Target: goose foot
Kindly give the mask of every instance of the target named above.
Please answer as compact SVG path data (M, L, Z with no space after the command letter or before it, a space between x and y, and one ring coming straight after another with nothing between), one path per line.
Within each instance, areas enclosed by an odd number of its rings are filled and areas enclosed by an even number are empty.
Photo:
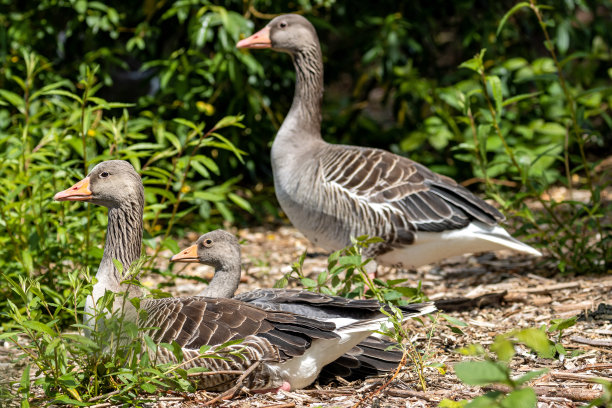
M281 386L277 388L265 389L255 390L251 390L252 393L260 394L267 393L277 393L280 391L291 391L291 384L286 381L285 380Z

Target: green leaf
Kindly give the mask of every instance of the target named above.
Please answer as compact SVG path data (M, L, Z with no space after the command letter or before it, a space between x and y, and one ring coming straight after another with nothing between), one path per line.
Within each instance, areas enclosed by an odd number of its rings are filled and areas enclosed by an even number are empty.
M0 96L10 103L22 112L23 112L25 104L23 98L18 95L14 93L4 89L0 89Z
M496 354L499 360L507 362L513 357L515 353L514 344L505 336L499 335L501 336L496 336L494 342L490 345L490 350Z
M550 327L548 328L548 332L561 331L568 328L573 326L576 324L578 316L574 316L567 319L552 319L550 322Z
M244 210L250 213L253 213L253 210L249 202L243 198L233 193L228 193L228 198L237 205Z
M503 107L528 99L538 96L544 92L540 91L536 92L528 93L516 95L507 99L503 101L502 105Z
M496 32L496 36L498 36L502 29L505 24L509 18L510 17L519 10L523 8L531 6L526 2L521 2L512 7L501 19Z
M308 278L301 278L300 280L303 286L307 288L313 288L317 286L317 282L312 279Z
M485 385L493 383L498 383L509 384L510 382L508 368L501 363L489 361L469 361L467 362L461 362L454 365L455 373L460 380L466 384L471 385Z
M223 118L218 122L217 122L213 128L216 130L226 127L233 126L243 127L243 125L239 122L241 122L244 116L242 115L237 115L235 116L227 116Z
M446 314L442 313L440 313L441 318L442 317L450 323L456 326L465 327L469 326L468 325L468 324L464 322Z
M507 395L504 399L501 400L500 405L505 408L531 408L536 407L537 399L535 392L532 388L525 388L513 391Z
M342 265L347 266L345 265L354 266L359 266L361 263L362 259L360 255L353 255L349 256L341 256L338 260L339 264Z
M486 51L486 49L481 49L480 53L478 54L473 58L464 62L459 65L460 68L466 68L474 71L478 73L484 72L483 58Z
M144 391L148 393L154 393L157 391L157 387L152 384L148 383L144 383L140 385L140 388Z
M553 354L551 350L551 344L545 332L542 330L535 328L527 328L520 331L516 333L516 337L527 346L536 352L542 357L547 358L554 358Z
M498 405L497 400L503 393L499 391L492 391L485 394L476 398L470 402L464 407L468 408L499 408L499 403Z
M54 337L58 334L48 326L38 321L30 320L28 321L24 321L23 320L22 325L27 328L38 332L47 334L52 337Z
M449 399L442 399L438 405L439 408L463 408L467 404L467 400L454 401Z
M495 102L495 110L499 119L502 113L503 99L503 95L501 81L499 77L495 75L491 75L486 77L487 83L490 85L493 98Z

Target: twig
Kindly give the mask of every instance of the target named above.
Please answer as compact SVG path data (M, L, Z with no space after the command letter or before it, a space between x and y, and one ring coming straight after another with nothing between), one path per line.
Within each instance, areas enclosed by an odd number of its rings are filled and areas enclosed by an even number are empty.
M358 407L375 396L388 386L394 379L398 376L401 369L405 364L407 359L407 352L408 351L404 350L403 356L391 378L382 385L377 389L361 399L351 408L356 408Z
M578 336L571 336L570 340L575 342L589 345L599 347L612 347L612 341L610 340L596 339L589 339L584 337Z
M575 401L590 401L601 396L602 392L595 390L583 388L568 388L550 387L536 386L532 387L537 396L556 397L566 398ZM492 385L484 387L484 389L500 391L507 393L511 391L511 388L503 385Z
M92 402L107 398L118 394L120 393L120 390L117 390L104 394L98 396L90 399L89 402Z
M221 375L239 375L244 373L244 371L238 370L220 370L218 371L209 371L205 372L191 373L187 374L188 377L198 377L202 376Z
M541 286L533 288L521 288L513 289L512 292L527 293L535 294L544 293L565 289L576 288L581 288L581 282L566 282L568 283L563 283L545 286Z
M343 396L346 395L353 395L354 393L353 391L347 390L329 389L331 390L314 389L310 389L312 390L300 390L300 393L306 394L333 395Z
M100 403L102 404L98 404L90 406L89 408L103 408L111 406L111 403Z
M597 380L601 380L612 381L612 378L608 377L597 376L591 375L568 372L551 371L549 374L552 378L559 379L570 380L574 380L586 382L593 383L597 382Z
M579 372L583 371L592 370L611 369L612 367L612 363L595 363L593 364L588 364L582 367L571 370L573 372Z
M260 408L291 408L295 407L295 403L291 402L292 403L287 403L272 405L267 405Z
M246 377L248 377L259 365L262 361L257 361L249 367L237 380L235 386L233 387L209 401L204 404L204 406L210 406L214 404L223 399L229 399L233 398L236 393L242 388L242 383Z
M400 397L404 398L409 397L413 397L425 400L429 402L434 401L438 401L437 399L433 399L425 393L421 391L408 390L395 388L391 388L386 391L387 395L395 397Z

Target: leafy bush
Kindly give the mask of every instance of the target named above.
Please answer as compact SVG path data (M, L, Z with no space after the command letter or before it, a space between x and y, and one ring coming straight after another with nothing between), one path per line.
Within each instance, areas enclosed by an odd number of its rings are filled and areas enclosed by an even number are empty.
M82 178L91 166L108 158L127 159L142 173L146 187L146 244L157 251L165 247L178 248L170 236L173 225L198 215L194 224L208 220L213 212L232 220L228 205L234 203L249 211L249 203L234 193L235 179L216 186L212 178L219 173L219 168L209 154L214 151L227 150L240 159L243 153L218 132L230 126L240 126L240 117L227 116L212 126L178 118L173 121L161 121L145 111L137 117L129 117L126 104L109 102L95 95L100 90L95 71L86 70L84 77L76 85L65 79L45 85L41 79L49 67L34 54L26 52L23 56L26 66L25 76L11 78L21 89L21 95L5 89L0 90L0 128L3 132L0 175L0 243L0 265L7 278L16 279L20 276L40 277L41 289L51 296L60 297L68 293L68 272L86 267L97 267L102 254L101 246L93 243L102 242L106 218L100 208L52 205L52 194L68 187L74 179ZM0 308L5 310L9 288L2 286ZM65 259L77 260L78 264L65 263Z
M102 400L118 403L139 404L151 398L146 395L169 390L194 392L197 386L197 376L207 370L201 367L182 368L194 360L186 360L177 342L156 344L147 334L147 330L138 327L135 323L125 320L121 312L113 309L114 302L132 302L138 312L139 302L127 299L124 293L106 292L97 304L93 330L82 324L84 314L80 299L92 292L90 278L77 271L70 271L67 276L70 290L63 296L48 296L38 279L20 277L18 281L4 276L16 298L25 306L21 308L9 300L8 314L11 319L8 330L0 335L0 339L8 341L21 350L25 365L19 389L7 389L7 395L0 395L0 401L21 399L21 407L29 407L29 400L33 398L32 385L41 387L44 392L43 402L83 406L88 402ZM231 341L215 347L205 345L200 348L198 358L226 358L230 355L240 356L240 341ZM160 348L168 349L176 357L176 362L159 362L157 353ZM125 276L135 276L146 261L144 257L133 265ZM63 330L60 319L64 315L68 315L71 322L69 331ZM34 382L29 376L32 370L36 374Z

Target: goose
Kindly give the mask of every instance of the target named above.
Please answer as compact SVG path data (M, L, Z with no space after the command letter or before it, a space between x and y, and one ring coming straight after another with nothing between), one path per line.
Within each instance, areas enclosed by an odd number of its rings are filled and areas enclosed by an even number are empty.
M294 289L259 289L234 295L239 286L241 273L241 248L237 239L232 233L219 229L206 233L199 237L195 244L172 256L171 262L196 263L204 264L215 268L213 277L209 284L199 295L217 298L233 298L267 310L280 310L315 318L330 319L343 319L348 317L363 318L377 315L381 306L376 300L351 300L337 296L333 296ZM329 381L338 376L350 381L383 374L396 369L402 357L402 353L396 350L387 350L396 344L371 335L340 358L324 368L319 377L319 381Z
M536 256L542 256L539 251L513 238L499 223L506 219L499 211L450 178L433 172L424 166L407 158L379 149L347 145L328 144L321 136L321 105L323 94L323 65L320 45L315 29L306 18L294 13L275 17L261 30L237 43L237 48L250 49L268 48L287 53L291 56L296 73L296 81L293 101L288 113L277 133L271 148L271 159L276 196L281 207L293 225L312 242L327 250L334 251L349 245L352 237L364 235L381 237L383 241L370 246L364 254L380 264L404 268L414 268L460 254L503 249L509 249Z
M178 343L186 359L183 368L204 367L212 371L233 370L249 373L242 384L252 390L270 391L302 388L311 384L324 366L337 359L380 327L388 319L382 313L363 319L349 318L342 321L311 318L289 312L266 310L239 300L198 296L155 299L143 298L141 293L122 282L123 277L113 262L113 258L120 262L125 270L140 256L143 224L144 190L141 179L131 164L125 161L109 160L97 164L86 177L69 188L56 194L54 199L58 201L82 201L104 206L109 209L107 234L102 261L97 272L95 284L86 311L93 313L98 300L108 291L118 293L126 290L128 296L140 298L140 311L129 302L116 303L112 306L129 321L135 322L157 343ZM227 355L227 359L197 359L201 345L218 346L228 341L244 339L242 343L229 346L228 351L240 352L241 356ZM225 373L201 376L199 386L214 391L231 390L233 375ZM405 318L432 312L436 309L431 303L403 307ZM159 362L177 362L173 353L160 346L157 357Z

